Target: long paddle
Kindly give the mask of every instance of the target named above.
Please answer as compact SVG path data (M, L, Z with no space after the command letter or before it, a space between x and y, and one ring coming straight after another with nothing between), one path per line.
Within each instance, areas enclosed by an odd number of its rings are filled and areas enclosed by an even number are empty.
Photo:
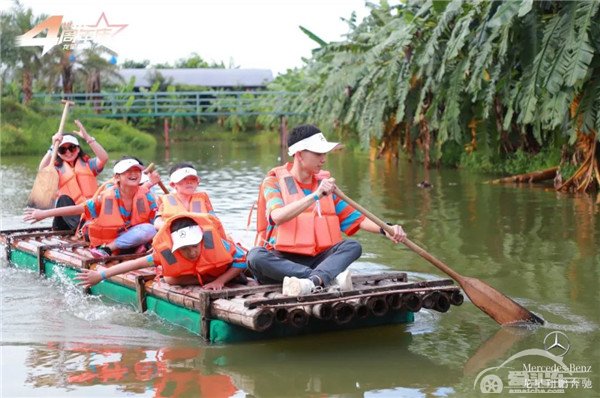
M54 164L56 159L59 143L58 141L53 144L51 158L48 165L39 170L34 182L32 189L27 202L28 207L40 209L48 209L54 207L54 202L57 190L58 190L59 176ZM67 118L69 107L75 103L69 101L63 100L64 106L58 132L63 133L65 123Z
M513 325L525 322L526 323L544 324L544 320L526 309L511 299L484 282L475 278L462 276L447 265L430 254L407 238L405 238L402 243L448 275L458 283L470 299L472 303L501 325ZM391 235L395 234L394 233L393 227L388 225L370 212L354 201L346 196L338 187L335 192L341 199L345 201Z
M158 184L159 186L165 194L169 194L170 192L168 189L160 179L159 178ZM154 163L150 163L146 169L145 168L144 173L149 174L156 168Z

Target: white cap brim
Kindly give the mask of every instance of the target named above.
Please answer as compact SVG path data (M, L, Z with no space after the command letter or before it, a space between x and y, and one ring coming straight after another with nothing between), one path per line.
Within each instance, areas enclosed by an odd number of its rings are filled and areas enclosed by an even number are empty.
M297 152L301 151L306 150L317 153L326 153L334 149L340 144L336 142L328 142L325 137L322 133L318 133L299 141L292 145L288 149L288 153L291 157Z
M148 175L144 173L142 173L141 178L139 184L141 185L147 182L149 182L149 180L150 180Z
M71 144L79 146L79 143L76 137L69 135L63 135L63 137L59 146L61 146L65 144Z
M177 170L173 172L170 176L170 182L175 183L177 183L181 181L185 178L189 176L193 176L198 177L197 175L197 171L194 169L189 167L185 167Z
M203 236L203 232L198 225L193 225L173 232L171 234L173 245L171 251L173 252L184 246L197 245L202 241Z
M133 159L125 159L116 163L113 169L115 175L116 174L121 174L125 172L131 168L134 167L138 168L139 170L143 170L144 168L137 160Z

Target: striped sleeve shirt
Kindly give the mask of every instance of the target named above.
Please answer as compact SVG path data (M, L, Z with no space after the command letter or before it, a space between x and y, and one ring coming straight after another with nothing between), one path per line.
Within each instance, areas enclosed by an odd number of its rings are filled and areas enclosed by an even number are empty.
M95 197L84 202L84 208L86 219L97 219L101 212L102 202L102 194ZM146 195L146 199L148 200L150 209L149 216L149 222L153 224L156 217L156 213L158 209L155 196L149 191ZM128 228L131 218L131 212L128 212L122 205L120 198L120 194L117 188L115 195L119 204L119 210L123 217L126 225Z

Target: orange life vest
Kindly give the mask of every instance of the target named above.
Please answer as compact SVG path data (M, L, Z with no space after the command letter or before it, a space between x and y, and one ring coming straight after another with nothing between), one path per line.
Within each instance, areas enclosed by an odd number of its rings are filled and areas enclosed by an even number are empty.
M97 246L111 242L118 237L119 233L125 230L125 221L120 212L118 203L115 194L115 187L111 187L102 192L101 197L101 205L100 214L87 225L87 231L89 235L90 242L92 246ZM151 215L150 203L147 198L148 188L139 187L133 199L133 203L129 227L144 223L150 223L150 213Z
M284 223L277 225L274 249L280 251L313 256L339 243L342 239L339 219L335 211L335 206L332 195L322 197L319 201L320 205L320 216L316 208L316 202L303 211L300 215ZM301 188L290 172L292 164L288 163L283 166L276 167L269 171L268 176L275 176L279 184L284 205L300 200L306 196ZM260 186L257 208L257 235L255 244L265 244L270 239L270 234L267 234L268 221L266 217L266 202L264 196L264 183ZM318 175L314 176L317 182L330 176L328 172L323 171Z
M166 194L161 197L161 207L160 216L165 220L175 215L183 212L200 213L207 213L213 210L208 195L204 192L197 192L194 193L190 202L190 210L186 209L182 202L177 198L176 194Z
M223 232L223 228L218 218L210 214L190 213L181 213L168 219L154 237L152 245L155 251L154 255L162 267L162 276L171 276L196 275L201 285L203 284L202 275L217 277L225 272L231 266L236 248L231 240L229 250L225 247L222 240L227 238ZM187 216L192 219L199 225L203 232L199 259L191 261L183 257L178 251L172 252L171 225L174 221Z
M59 175L59 181L58 196L63 195L67 195L73 199L76 204L79 204L93 196L98 186L97 180L87 163L83 159L79 158L75 161L75 166L71 167L67 162L63 162L61 167L57 168Z

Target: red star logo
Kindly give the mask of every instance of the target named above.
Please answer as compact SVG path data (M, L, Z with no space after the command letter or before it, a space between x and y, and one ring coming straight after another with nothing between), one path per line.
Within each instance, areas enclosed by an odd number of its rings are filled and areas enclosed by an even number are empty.
M108 43L112 37L129 25L125 24L110 24L107 19L103 12L95 25L88 25L88 29L92 30L91 35L93 41L104 46L105 47L110 48L110 44L109 46Z

